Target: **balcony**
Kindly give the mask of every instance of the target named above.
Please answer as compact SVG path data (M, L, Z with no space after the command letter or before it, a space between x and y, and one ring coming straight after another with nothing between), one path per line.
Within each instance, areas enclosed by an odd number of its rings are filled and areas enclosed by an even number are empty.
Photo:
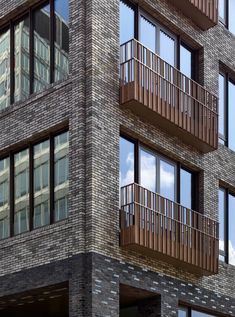
M163 60L159 56L148 49L136 40L131 40L121 45L120 58L121 62L120 69L120 103L122 107L126 107L130 109L136 114L154 125L158 126L165 130L169 133L177 136L186 143L190 144L205 154L218 148L218 126L217 97L210 93L196 82L188 78Z
M180 9L183 13L185 15L190 18L193 22L201 28L201 29L206 30L214 26L218 23L218 0L170 0L170 2Z
M120 241L121 247L134 250L146 256L155 257L191 272L201 275L208 275L218 273L218 261L219 251L218 230L219 224L215 221L199 213L184 207L144 188L136 184L132 184L121 188L120 227L121 225Z

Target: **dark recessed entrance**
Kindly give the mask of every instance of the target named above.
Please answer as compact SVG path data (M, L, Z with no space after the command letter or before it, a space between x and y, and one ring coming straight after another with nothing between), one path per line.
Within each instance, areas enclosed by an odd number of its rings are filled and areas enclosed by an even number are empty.
M9 317L69 317L69 311L68 288L68 284L61 284L30 291L23 293L5 297L0 298L0 316Z

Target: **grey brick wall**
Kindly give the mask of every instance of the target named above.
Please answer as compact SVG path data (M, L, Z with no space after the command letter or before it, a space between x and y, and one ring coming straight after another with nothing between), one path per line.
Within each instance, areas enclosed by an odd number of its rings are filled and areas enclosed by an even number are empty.
M82 267L88 267L86 283L75 275L72 279L70 299L72 303L71 316L102 316L119 316L119 283L130 284L136 287L152 289L162 294L162 316L176 316L178 299L200 306L210 305L211 309L235 315L235 268L221 263L218 276L198 277L159 260L148 258L136 252L123 250L119 246L119 131L124 131L164 154L200 172L200 210L218 221L218 188L220 179L230 187L235 188L235 153L220 145L217 151L203 155L177 138L152 125L119 106L119 0L70 0L70 75L66 81L51 85L43 92L32 96L26 101L15 104L0 113L0 155L20 143L28 142L36 136L68 121L70 134L70 161L69 218L62 222L8 239L0 241L0 273L5 284L1 291L2 296L11 282L10 276L31 269L35 272L46 264L70 259L80 253L95 252L107 257L80 263ZM219 61L235 72L235 61L233 57L235 50L235 37L219 25L205 32L201 30L165 0L138 0L139 4L162 23L195 47L200 48L200 82L214 93L218 94L218 83ZM0 26L33 1L0 0ZM170 294L177 294L177 300L172 302ZM138 276L141 272L141 282L137 283L134 276ZM28 287L33 287L32 280L26 280ZM120 273L122 265L128 273ZM111 271L107 270L107 263L111 263ZM129 266L134 268L130 273ZM154 286L153 281L160 283ZM9 282L3 279L7 276ZM101 287L97 281L101 280ZM109 297L111 290L113 295Z

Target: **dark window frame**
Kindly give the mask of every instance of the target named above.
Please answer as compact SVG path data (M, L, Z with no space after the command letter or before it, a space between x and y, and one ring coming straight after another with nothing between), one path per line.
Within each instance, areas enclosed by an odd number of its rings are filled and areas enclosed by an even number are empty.
M192 54L191 65L192 80L198 81L198 73L196 70L196 64L198 60L198 50L194 49L187 43L183 40L182 40L181 36L176 34L173 32L166 26L162 24L156 19L148 13L137 4L134 3L130 0L119 0L124 3L128 6L133 9L134 13L134 36L139 42L140 40L140 20L141 16L145 17L148 20L153 24L159 29L166 33L170 37L174 39L176 44L175 51L175 64L176 62L175 68L177 68L180 72L180 47L181 45L190 50ZM157 42L156 45L159 50L159 45ZM157 40L158 42L160 41L159 36ZM159 52L156 53L159 55Z
M190 168L179 162L170 158L151 147L150 147L137 139L128 135L128 134L121 132L120 134L120 138L122 138L134 144L134 182L138 184L140 183L140 148L145 149L151 153L171 163L175 164L176 168L176 198L175 202L179 204L180 204L180 173L181 169L191 173L192 177L191 181L192 197L191 195L192 203L192 210L199 212L199 197L198 193L199 191L198 172L191 170Z
M55 58L54 54L55 50L56 27L55 8L55 0L43 0L38 3L32 5L22 12L16 17L11 19L0 28L0 35L9 30L10 34L10 105L15 104L15 80L14 57L14 28L16 24L24 20L24 18L28 16L29 20L29 82L29 96L34 94L34 12L37 10L39 10L46 5L50 5L50 27L49 31L50 37L50 70L49 72L50 76L48 85L55 83ZM35 93L40 93L40 91Z
M0 160L4 159L9 158L9 204L10 208L9 213L9 236L0 240L11 238L24 233L15 234L14 229L15 203L15 167L14 165L15 161L14 156L18 153L25 150L29 150L29 230L23 233L30 232L34 230L48 226L48 225L45 225L35 228L33 223L34 217L34 154L34 146L35 146L45 141L49 140L49 198L50 206L49 210L50 214L50 221L49 225L63 221L65 219L55 221L55 212L54 208L55 204L54 185L54 154L55 146L54 139L58 136L69 131L68 127L63 127L53 132L51 132L40 138L38 138L34 141L30 141L23 145L12 150L7 153L9 154L0 155Z
M235 85L235 78L229 72L222 70L220 70L219 75L223 76L224 78L224 121L224 125L225 135L221 135L219 132L219 139L223 145L224 145L229 148L229 136L230 138L229 131L229 82L230 82Z
M180 302L179 305L178 310L180 309L186 312L187 316L188 317L192 317L192 312L194 311L200 313L206 314L212 317L218 317L222 315L220 314L218 315L217 313L213 312L210 310L205 309L196 307L190 306L186 303Z
M226 187L222 185L220 185L219 188L220 191L221 189L224 193L224 235L225 239L224 244L224 251L220 250L219 249L219 254L223 256L224 257L224 261L221 262L225 262L226 264L233 265L229 263L229 197L230 195L234 197L235 197L235 191L233 191Z

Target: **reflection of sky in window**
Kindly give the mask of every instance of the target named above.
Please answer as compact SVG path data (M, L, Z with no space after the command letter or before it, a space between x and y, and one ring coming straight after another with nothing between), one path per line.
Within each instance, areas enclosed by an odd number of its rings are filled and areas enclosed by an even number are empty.
M156 29L154 25L149 21L142 16L141 15L140 26L140 40L143 45L155 52L156 48Z
M120 43L122 44L134 38L134 11L128 6L121 1L120 2Z
M166 162L166 161L161 160L160 163L160 195L161 195L169 199L174 201L175 199L175 166Z
M60 16L68 23L69 19L69 5L68 0L56 0L55 3L55 13Z
M224 21L225 19L225 9L224 11L225 6L225 2L224 1L226 0L219 0L219 15Z
M235 1L233 0L229 0L229 29L234 35L235 33L235 20L234 16L235 8Z
M235 265L235 232L234 228L235 220L235 196L231 195L229 195L229 262L230 264Z
M219 131L223 136L224 134L224 81L225 79L223 78L225 77L220 74L219 77Z
M186 170L181 169L180 172L180 203L181 205L190 209L192 208L192 187L191 189L192 183L192 175L191 173L186 171Z
M140 185L150 190L151 191L156 192L156 157L150 153L146 151L141 149L140 154Z
M130 184L134 182L134 144L130 142L123 138L120 138L120 187Z
M160 31L160 54L161 58L165 60L165 61L173 66L175 65L175 42L173 38L172 38L164 32L162 31Z
M235 151L235 126L234 122L235 114L235 85L231 82L229 82L229 116L228 114L229 120L229 138L228 142L229 144L229 148Z
M224 198L225 200L224 194L225 196L224 190L220 189L219 192L219 221L220 225L219 230L219 239L220 241L219 246L220 250L224 251L224 206Z
M183 46L181 44L180 49L180 71L185 75L190 78L191 78L192 74L191 73L191 52Z
M214 317L216 316L212 315L200 312L192 310L192 317Z
M181 308L179 308L178 313L178 317L187 317L187 309Z

